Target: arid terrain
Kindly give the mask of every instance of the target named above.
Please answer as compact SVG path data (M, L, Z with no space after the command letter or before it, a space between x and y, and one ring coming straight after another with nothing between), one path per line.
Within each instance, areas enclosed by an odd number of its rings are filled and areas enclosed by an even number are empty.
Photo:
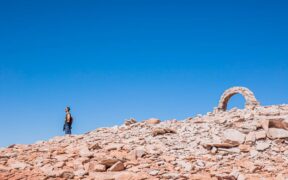
M288 179L288 105L280 105L262 106L249 89L241 87L236 87L226 90L220 99L218 107L204 115L199 115L182 120L160 120L156 118L140 121L133 119L126 120L122 125L109 128L99 128L82 135L76 135L55 137L47 141L41 141L34 144L26 145L16 144L0 150L0 180L6 180L27 179L31 180L50 179L81 179L110 180L171 179L201 179L205 180L214 179L242 180L249 179L272 179L283 180ZM227 110L227 104L232 96L238 93L242 94L247 102L244 109L234 109Z

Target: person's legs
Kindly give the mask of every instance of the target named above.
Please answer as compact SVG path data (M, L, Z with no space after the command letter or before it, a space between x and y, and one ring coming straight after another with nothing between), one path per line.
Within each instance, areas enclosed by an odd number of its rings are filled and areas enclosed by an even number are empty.
M67 124L65 124L65 134L71 134L71 129L69 125Z

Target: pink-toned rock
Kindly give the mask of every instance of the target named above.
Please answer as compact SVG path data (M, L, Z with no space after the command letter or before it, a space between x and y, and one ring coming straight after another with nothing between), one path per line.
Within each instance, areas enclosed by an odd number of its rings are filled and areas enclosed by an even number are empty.
M251 146L250 145L246 145L242 144L238 146L240 147L239 148L241 152L249 152L251 150Z
M176 160L175 156L171 156L163 155L162 154L161 159L163 159L167 162L171 162Z
M127 126L129 126L129 125L137 123L137 121L133 118L128 119L130 120L126 120L124 124Z
M275 128L269 128L268 135L269 133L269 137L273 139L288 138L288 131L283 129Z
M27 163L16 161L15 161L9 164L10 169L11 168L18 169L22 170L30 166L30 165L27 164Z
M56 168L62 168L65 164L65 162L61 161L54 164L55 169Z
M107 170L109 171L121 171L125 169L124 164L121 162L119 161L116 163Z
M198 173L196 174L192 174L194 175L189 176L189 179L198 180L212 180L212 178L210 174L206 173L200 173L202 174Z
M168 133L176 133L176 131L169 128L155 128L154 130L153 128L152 134L153 136L162 135Z
M114 150L121 150L124 145L125 144L110 143L112 144L108 144L105 148L105 150L109 151Z
M106 165L100 164L99 164L96 162L90 162L89 165L89 172L105 172L106 170Z
M71 171L64 171L58 176L65 179L70 179L74 178L74 173Z
M244 143L246 137L245 134L242 133L234 129L228 129L224 131L224 135L225 141L226 142L234 144L240 144Z
M203 147L210 149L213 147L220 148L230 148L238 146L238 144L232 143L234 144L230 143L206 143L208 144L203 144Z
M256 150L261 151L263 151L269 148L270 146L270 144L266 142L257 142L256 149Z
M115 173L113 172L89 172L89 175L87 179L100 180L115 180Z
M114 158L107 158L100 160L99 163L100 164L104 165L108 167L110 167L119 161L118 159Z
M2 172L6 172L10 170L10 168L6 166L0 164L0 174Z
M256 138L256 140L263 139L267 138L266 137L266 132L263 130L259 131L258 130L255 134Z
M255 166L256 165L252 162L248 161L244 161L242 162L241 162L240 166L248 170L249 170L250 173L255 173L257 169L258 171L259 167Z
M253 144L256 140L256 136L255 132L249 132L247 136L246 135L246 139L245 143L248 144Z
M132 159L137 159L143 157L146 153L145 149L143 148L136 148L136 149L130 152L130 157L131 155Z
M89 158L93 156L93 152L90 151L87 145L83 145L85 146L81 146L80 149L79 153L81 157L88 157Z
M148 179L148 178L149 177L145 174L141 173L125 172L120 172L119 174L115 175L115 180L141 180ZM153 178L149 178L150 179L151 179Z
M101 149L101 146L97 143L93 144L90 144L89 147L90 152L91 151Z

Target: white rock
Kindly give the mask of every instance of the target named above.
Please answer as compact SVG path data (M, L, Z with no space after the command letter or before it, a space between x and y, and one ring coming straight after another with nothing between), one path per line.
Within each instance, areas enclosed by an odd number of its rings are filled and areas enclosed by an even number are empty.
M162 175L164 178L171 179L175 179L179 177L179 174L178 173L168 172L170 173L166 173Z
M251 150L250 153L250 155L252 158L258 155L258 151L256 150Z
M225 140L226 140L232 143L236 143L240 144L244 143L246 135L234 129L228 129L226 130L225 130L223 134L224 134L224 136Z
M189 162L184 161L182 160L178 160L180 161L176 161L179 166L181 166L181 168L182 168L186 171L188 172L192 170L193 167L191 163ZM204 164L203 165L202 167L206 165L203 163L200 165Z
M256 149L256 150L261 151L263 151L269 148L270 147L270 143L264 142L257 142Z
M152 176L154 176L158 175L159 171L160 170L153 170L148 173Z
M228 149L224 148L218 148L219 151L222 151L230 153L240 153L241 152L239 148L226 148Z
M26 167L30 167L29 166L28 164L23 162L16 161L12 163L9 165L12 169L13 168L22 170L25 169Z
M288 138L288 131L283 129L275 128L269 128L268 134L269 134L271 138L275 139L280 138Z
M81 157L92 157L93 156L93 152L92 152L89 150L87 145L83 146L80 148L80 149L79 153Z
M196 163L197 166L201 167L205 167L205 163L203 161L199 160L197 160Z

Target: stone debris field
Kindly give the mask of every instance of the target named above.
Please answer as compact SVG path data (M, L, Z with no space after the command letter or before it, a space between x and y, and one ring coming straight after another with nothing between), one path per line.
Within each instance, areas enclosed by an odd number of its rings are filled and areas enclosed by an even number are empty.
M211 179L218 180L260 180L265 179L288 180L288 105L281 105L261 106L251 91L243 87L234 87L224 92L220 99L218 107L214 108L213 112L179 121L175 120L160 121L159 119L153 118L139 122L132 118L125 121L122 125L109 128L100 128L82 135L76 135L55 137L47 141L41 141L28 145L15 144L5 148L0 148L0 180L16 180L25 179L34 180L71 179L104 180L146 180L175 179L184 180L188 179L207 180ZM234 94L242 94L246 101L245 108L227 110L227 103Z

